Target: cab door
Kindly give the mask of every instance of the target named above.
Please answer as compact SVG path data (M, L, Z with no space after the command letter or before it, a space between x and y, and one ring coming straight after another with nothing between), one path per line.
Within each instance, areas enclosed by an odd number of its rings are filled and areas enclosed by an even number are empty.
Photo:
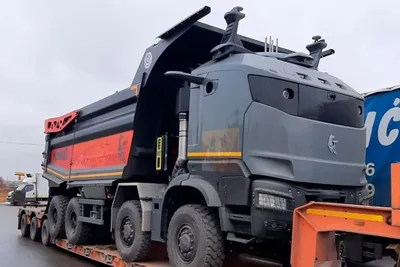
M35 185L31 184L28 184L25 188L25 197L24 201L25 200L35 199L36 197L36 190Z
M12 200L15 203L21 203L23 202L25 198L26 190L27 185L26 184L17 188L14 192Z

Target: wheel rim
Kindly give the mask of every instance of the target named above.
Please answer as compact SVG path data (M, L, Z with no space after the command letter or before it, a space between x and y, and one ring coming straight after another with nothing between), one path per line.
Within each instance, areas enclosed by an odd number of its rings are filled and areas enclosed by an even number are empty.
M192 262L196 254L197 247L196 242L195 232L191 225L186 224L184 225L183 225L179 228L178 233L176 237L176 243L178 247L178 253L180 257L183 261L187 263Z
M21 220L21 230L24 231L25 231L26 226L25 221L25 216L23 216Z
M30 228L31 232L32 237L33 236L35 232L36 229L35 220L31 220Z
M55 225L57 222L57 209L54 208L52 212L52 215L54 223Z
M70 215L71 229L73 233L76 231L77 221L77 216L75 212L73 211L71 211Z
M134 232L134 227L132 222L130 218L129 217L125 217L122 221L121 224L121 228L120 235L123 245L129 247L133 244L135 231Z
M42 238L43 240L47 240L48 234L48 230L46 224L43 224L42 227Z
M51 213L51 215L52 215L50 219L51 219L53 227L55 228L57 223L57 209L55 208L54 207Z

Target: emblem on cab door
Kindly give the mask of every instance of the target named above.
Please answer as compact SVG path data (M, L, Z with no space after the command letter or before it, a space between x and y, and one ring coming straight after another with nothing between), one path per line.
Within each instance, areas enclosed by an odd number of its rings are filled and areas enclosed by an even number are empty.
M335 139L335 136L334 135L330 135L328 141L328 147L330 151L330 152L336 155L337 154L336 149L336 145L339 141Z

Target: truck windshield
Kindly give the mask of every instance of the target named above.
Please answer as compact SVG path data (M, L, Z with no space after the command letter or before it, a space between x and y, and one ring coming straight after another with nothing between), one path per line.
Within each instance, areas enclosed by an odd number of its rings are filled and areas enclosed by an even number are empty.
M24 184L22 185L21 185L15 190L18 191L22 191L26 185Z
M363 119L363 101L347 95L329 91L325 89L310 86L286 81L274 78L255 75L249 75L248 79L252 97L254 101L276 108L289 114L309 119L340 125L352 127L362 128L364 124ZM328 97L333 95L333 99Z

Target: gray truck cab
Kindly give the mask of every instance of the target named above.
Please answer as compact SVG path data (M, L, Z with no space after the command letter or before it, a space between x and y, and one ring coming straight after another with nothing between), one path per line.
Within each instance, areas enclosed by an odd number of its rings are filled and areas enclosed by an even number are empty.
M24 204L27 198L28 196L29 198L29 193L34 192L34 188L35 188L34 184L28 183L21 183L13 192L13 193L10 198L10 203L13 205L19 205Z
M235 244L243 244L247 247L262 244L260 251L270 251L265 246L279 250L278 243L288 246L291 235L292 217L295 208L311 201L318 201L357 204L369 204L373 193L373 186L367 184L365 177L365 129L363 119L363 97L343 81L336 77L318 70L320 60L335 53L333 49L323 50L328 46L321 37L315 35L313 42L306 46L308 53L292 51L271 45L265 46L237 34L239 21L245 17L238 6L225 14L226 28L218 37L216 30L197 21L210 12L206 7L159 36L160 41L146 50L131 87L138 99L134 119L135 137L132 145L131 156L124 170L124 176L129 177L145 173L150 169L155 169L159 177L169 176L163 196L155 196L152 201L155 208L151 214L151 239L167 243L174 263L197 254L190 242L192 236L198 236L200 230L193 224L190 230L186 226L190 218L207 217L201 227L221 226L218 235ZM213 245L212 251L222 251L221 242ZM217 217L208 217L215 212ZM173 150L177 146L177 157Z
M279 238L290 229L293 209L310 201L318 201L357 204L367 204L371 194L365 178L365 130L363 120L363 97L342 80L318 70L320 59L334 53L332 49L324 51L327 45L318 35L307 47L309 54L297 52L280 53L273 46L263 52L256 52L246 49L237 35L238 23L244 16L237 7L225 15L227 29L220 44L212 49L212 59L189 73L178 71L169 71L165 75L191 83L188 110L188 128L186 172L198 179L204 179L217 192L229 222L225 226L228 231L246 233L249 237L270 238Z

